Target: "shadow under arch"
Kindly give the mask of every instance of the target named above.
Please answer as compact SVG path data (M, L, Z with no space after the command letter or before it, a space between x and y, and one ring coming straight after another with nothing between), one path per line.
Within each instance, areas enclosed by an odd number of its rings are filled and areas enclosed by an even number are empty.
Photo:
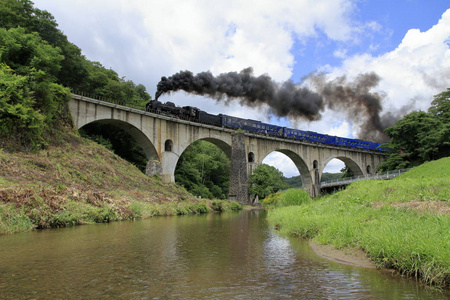
M277 149L275 150L270 152L265 155L264 158L268 156L270 153L275 152L279 152L285 155L290 158L297 168L300 174L302 182L303 188L307 188L313 185L313 179L311 176L310 171L307 165L303 159L297 154L294 152L290 150L284 149Z
M100 119L84 124L79 130L88 125L93 124L111 125L123 130L131 136L138 144L142 149L149 162L150 161L156 161L160 162L160 158L157 152L155 147L152 143L143 132L133 125L129 123L120 120L108 119Z
M364 174L361 168L356 162L351 159L347 157L339 156L334 156L327 158L327 160L325 162L321 171L323 172L323 171L327 165L331 160L336 159L340 160L345 163L346 166L351 170L355 177L356 176L360 176Z

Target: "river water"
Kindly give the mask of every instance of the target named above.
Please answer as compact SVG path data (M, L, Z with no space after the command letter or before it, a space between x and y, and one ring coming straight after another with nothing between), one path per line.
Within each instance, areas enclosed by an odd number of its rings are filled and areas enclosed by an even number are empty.
M163 217L131 222L120 222L32 232L0 237L0 299L260 299L448 299L449 294L444 294L422 287L413 280L406 279L378 270L340 265L321 258L314 254L306 242L299 239L283 237L269 227L266 221L266 210L256 210L239 212L177 217Z

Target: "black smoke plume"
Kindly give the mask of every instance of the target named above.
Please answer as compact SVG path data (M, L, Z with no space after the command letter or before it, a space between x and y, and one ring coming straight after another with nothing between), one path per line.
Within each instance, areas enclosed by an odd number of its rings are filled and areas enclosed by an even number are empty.
M162 77L158 84L155 99L159 98L162 94L182 90L186 92L210 97L219 101L230 101L238 98L241 104L251 107L267 105L273 114L279 117L286 117L311 121L319 120L323 111L327 108L339 113L343 113L345 118L350 119L361 127L359 138L374 141L385 141L387 137L383 131L386 127L380 115L382 108L381 102L382 98L378 93L369 92L372 88L376 87L380 79L375 73L360 74L353 82L348 82L345 76L327 82L325 75L319 74L314 74L305 78L315 89L314 91L289 81L279 84L274 81L267 75L254 76L252 68L248 68L238 72L223 73L215 77L209 72L202 72L195 75L189 71L182 71L169 77Z

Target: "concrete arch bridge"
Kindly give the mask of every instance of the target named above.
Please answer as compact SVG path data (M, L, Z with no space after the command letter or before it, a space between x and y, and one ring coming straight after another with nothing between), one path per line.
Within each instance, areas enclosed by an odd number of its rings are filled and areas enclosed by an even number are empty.
M69 103L69 108L76 128L79 129L88 124L95 122L114 125L126 131L140 144L148 159L146 170L147 175L159 174L164 182L175 182L174 174L177 163L184 150L195 141L204 140L212 143L219 147L229 157L231 164L229 198L245 204L250 204L248 193L248 177L257 165L262 163L263 159L274 150L285 154L294 162L300 173L304 188L313 196L319 195L320 190L319 185L324 167L334 158L340 159L351 169L355 176L366 175L376 172L380 164L385 159L386 154L363 149L347 148L254 134L245 132L239 134L234 130L197 123L139 110L74 94Z

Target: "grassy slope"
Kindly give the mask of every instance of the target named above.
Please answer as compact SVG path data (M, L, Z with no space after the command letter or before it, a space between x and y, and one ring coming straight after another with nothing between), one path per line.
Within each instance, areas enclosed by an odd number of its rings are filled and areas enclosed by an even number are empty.
M173 184L164 184L159 180L144 175L136 168L103 147L69 133L65 138L64 146L52 146L36 153L17 152L13 154L0 150L0 234L24 231L40 228L61 227L98 222L107 222L117 220L143 218L158 215L169 215L207 212L214 210L238 209L239 205L225 201L210 201L197 199L183 189Z
M450 280L450 157L424 164L390 181L363 181L352 184L346 190L301 206L277 209L269 213L270 222L286 233L311 239L320 244L333 244L336 248L353 247L361 249L368 253L369 257L381 267L394 268L404 274L417 277L429 284L448 287Z

